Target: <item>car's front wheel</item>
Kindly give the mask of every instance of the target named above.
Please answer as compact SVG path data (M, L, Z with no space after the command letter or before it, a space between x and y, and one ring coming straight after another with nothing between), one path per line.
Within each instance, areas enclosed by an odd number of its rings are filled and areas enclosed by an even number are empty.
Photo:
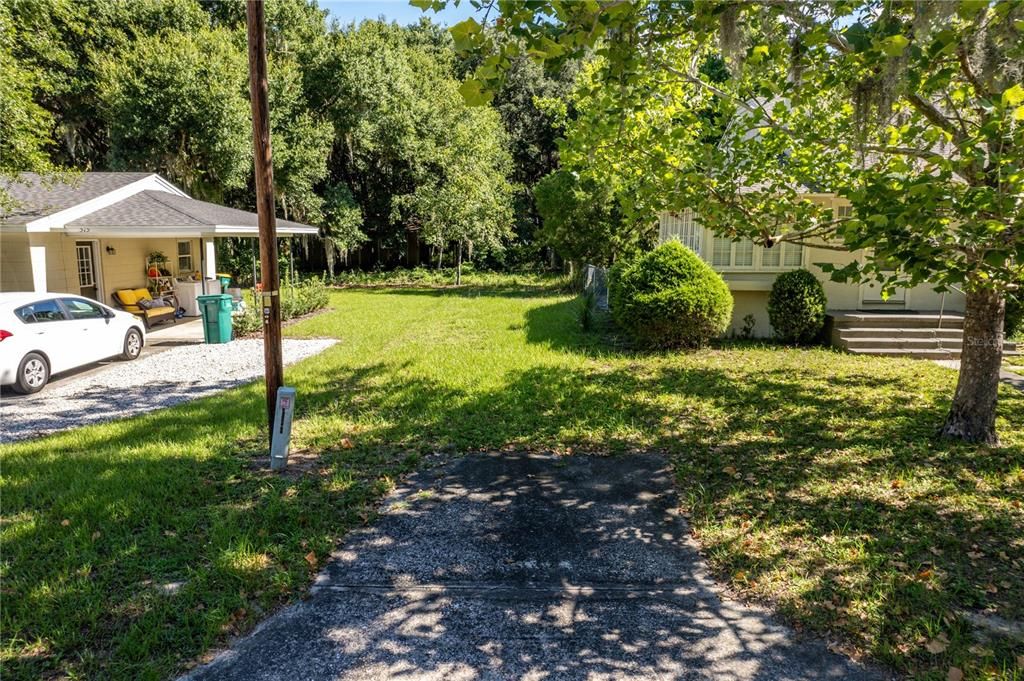
M139 357L143 347L143 339L140 331L135 328L131 328L126 334L123 346L122 358L126 360L133 360Z
M28 353L19 364L16 381L13 387L15 391L24 394L29 394L38 392L45 386L49 379L49 367L45 358L37 353Z

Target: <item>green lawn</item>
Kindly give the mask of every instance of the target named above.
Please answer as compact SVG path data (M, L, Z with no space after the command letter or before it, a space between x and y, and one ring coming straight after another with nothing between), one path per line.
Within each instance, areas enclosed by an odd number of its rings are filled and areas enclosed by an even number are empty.
M335 542L349 528L372 519L374 501L427 456L506 447L554 450L568 454L664 450L676 461L681 496L696 535L718 575L743 595L769 601L802 628L833 632L851 652L865 653L922 678L945 679L949 666L961 666L970 678L1022 678L1022 643L972 641L960 609L1024 622L1024 394L1004 388L999 423L1006 446L996 451L955 445L932 438L952 392L956 374L928 363L746 345L686 353L632 354L613 350L601 333L580 330L577 301L533 281L533 286L449 289L346 290L332 294L332 310L288 328L289 336L337 336L337 346L286 371L288 383L299 388L298 417L293 433L296 466L287 477L270 476L263 451L261 387L257 385L143 417L1 448L3 677L167 678L231 635L249 628L276 606L301 594Z

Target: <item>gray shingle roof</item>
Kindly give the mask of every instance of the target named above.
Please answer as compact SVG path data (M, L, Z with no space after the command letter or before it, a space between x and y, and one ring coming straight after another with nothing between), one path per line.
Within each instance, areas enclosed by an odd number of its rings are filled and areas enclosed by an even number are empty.
M68 182L44 180L38 173L21 173L16 181L0 177L0 189L8 193L17 204L7 216L0 216L0 221L18 223L34 220L60 211L100 196L152 175L145 172L89 172L76 175Z
M82 227L147 227L186 227L222 225L236 227L258 228L258 218L257 214L160 191L146 190L70 222L67 226ZM278 218L277 223L279 229L300 228L310 228L310 226Z
M148 189L136 193L108 206L101 208L67 223L71 227L98 227L121 228L129 227L198 228L221 226L255 231L258 227L258 214L197 200L165 191ZM145 172L87 172L78 174L69 182L49 181L34 173L20 173L18 180L0 179L0 190L7 192L16 202L14 209L6 215L0 216L0 224L22 224L45 217L106 194L153 175ZM277 226L282 233L315 230L315 227L277 218Z

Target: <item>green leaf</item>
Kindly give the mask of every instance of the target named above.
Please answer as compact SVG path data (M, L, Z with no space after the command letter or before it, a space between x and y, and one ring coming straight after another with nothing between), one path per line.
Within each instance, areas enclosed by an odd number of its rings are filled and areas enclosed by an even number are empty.
M474 45L475 39L481 32L481 26L476 20L471 17L451 27L449 31L452 36L456 49L460 51L469 51Z
M957 10L958 15L964 19L971 19L982 9L989 3L989 0L962 0Z
M543 37L537 49L543 53L546 58L555 58L563 54L565 50L561 45L547 37Z
M468 79L459 86L459 91L467 105L472 106L480 106L488 103L493 95L489 92L484 90L480 81L473 79Z
M1016 106L1024 102L1024 87L1018 83L1009 88L1002 93L1001 101L1004 106Z
M905 36L896 34L885 38L881 43L881 48L886 55L892 57L900 57L910 41Z
M430 9L433 5L433 0L409 0L410 5L419 9L423 11Z

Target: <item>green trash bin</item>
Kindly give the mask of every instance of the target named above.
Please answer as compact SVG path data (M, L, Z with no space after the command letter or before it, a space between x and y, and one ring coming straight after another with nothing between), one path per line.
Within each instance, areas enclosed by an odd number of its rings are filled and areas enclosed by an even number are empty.
M229 293L197 296L197 301L201 311L203 322L205 342L209 344L219 344L229 342L232 338L232 297Z

